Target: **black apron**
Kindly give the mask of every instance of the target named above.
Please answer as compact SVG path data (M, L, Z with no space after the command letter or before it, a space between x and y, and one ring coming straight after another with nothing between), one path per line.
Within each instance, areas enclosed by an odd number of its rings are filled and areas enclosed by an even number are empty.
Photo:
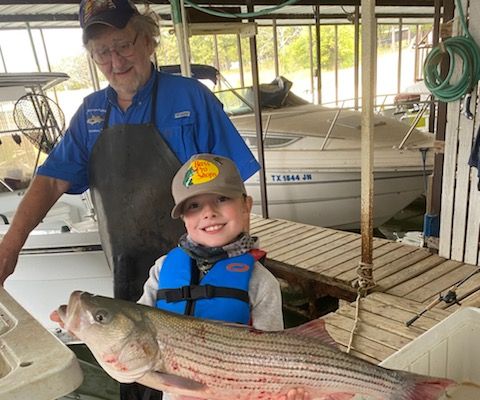
M119 125L107 127L111 108L110 103L106 111L104 126L92 150L89 163L89 178L92 197L98 219L99 232L102 246L114 275L114 298L136 301L140 298L150 268L156 259L177 245L179 238L184 231L183 223L178 219L174 220L169 216L174 204L171 192L171 183L174 175L181 165L177 157L165 142L155 126L155 119L157 84L156 80L152 92L152 110L150 123L137 125ZM142 399L137 394L124 395L122 391L122 399Z

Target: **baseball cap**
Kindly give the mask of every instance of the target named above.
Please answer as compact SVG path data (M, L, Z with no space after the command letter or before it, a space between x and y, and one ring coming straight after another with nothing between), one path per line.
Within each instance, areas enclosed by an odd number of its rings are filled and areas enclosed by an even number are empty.
M236 165L228 158L217 155L204 153L192 156L178 171L174 177L172 183L172 193L175 203L171 213L172 218L177 218L181 216L183 203L191 197L202 194L217 194L232 198L235 198L247 193L244 184Z
M80 4L79 17L80 25L83 30L94 24L102 24L121 29L125 27L131 17L135 14L139 14L138 10L131 0L82 0Z

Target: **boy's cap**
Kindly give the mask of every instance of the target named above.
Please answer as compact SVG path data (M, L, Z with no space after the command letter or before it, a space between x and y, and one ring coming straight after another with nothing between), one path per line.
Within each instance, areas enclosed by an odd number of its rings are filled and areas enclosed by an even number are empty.
M123 29L134 14L139 14L138 10L131 0L82 0L80 4L79 17L80 25L83 30L94 24L102 24L121 29Z
M172 193L175 203L171 213L172 218L177 218L181 215L183 203L191 197L201 194L217 194L232 198L240 197L241 195L246 194L245 186L236 165L229 159L222 156L211 154L196 154L189 159L179 170L174 177L172 183Z

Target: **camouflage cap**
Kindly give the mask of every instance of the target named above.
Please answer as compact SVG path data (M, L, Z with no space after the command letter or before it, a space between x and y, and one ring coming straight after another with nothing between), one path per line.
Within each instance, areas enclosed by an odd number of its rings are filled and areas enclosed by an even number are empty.
M179 170L176 174L172 182L172 195L175 201L175 205L171 213L172 218L178 218L182 213L182 207L184 202L190 198L202 194L217 194L232 198L235 198L247 193L240 174L234 162L227 158L222 156L211 154L196 154L189 159Z

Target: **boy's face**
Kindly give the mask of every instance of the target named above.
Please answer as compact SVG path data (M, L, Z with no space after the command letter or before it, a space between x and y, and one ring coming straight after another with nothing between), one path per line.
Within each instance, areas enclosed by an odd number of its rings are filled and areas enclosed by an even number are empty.
M247 197L231 198L216 194L202 194L193 197L185 201L183 208L182 218L186 227L187 232L191 239L197 243L207 247L220 247L230 243L237 238L240 233L248 231L248 226L252 204L252 198L248 196Z

